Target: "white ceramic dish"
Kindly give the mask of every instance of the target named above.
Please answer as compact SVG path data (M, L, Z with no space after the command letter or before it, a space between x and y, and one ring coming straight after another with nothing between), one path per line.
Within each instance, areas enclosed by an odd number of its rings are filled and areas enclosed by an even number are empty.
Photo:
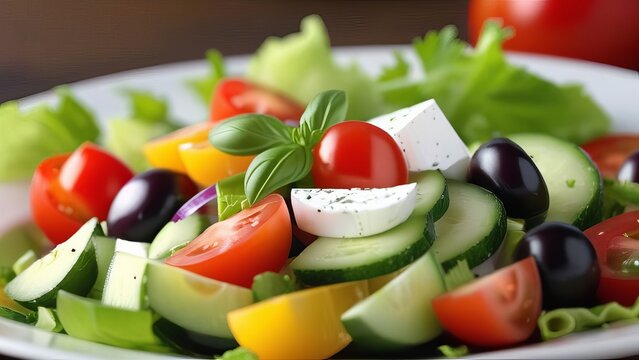
M119 73L76 83L71 86L76 95L93 110L101 121L127 114L126 102L118 92L124 88L136 88L147 89L168 98L173 116L190 123L206 118L206 110L183 84L185 79L199 76L207 73L207 66L204 61L193 61ZM522 54L509 54L510 60L556 82L581 82L613 119L614 132L639 132L639 77L636 72L598 64L550 57ZM23 358L106 359L122 358L151 359L173 359L181 357L133 351L79 340L65 335L54 334L0 318L0 354ZM612 358L639 355L639 324L584 333L545 343L501 351L479 354L472 358L508 359L517 358ZM0 184L0 234L28 216L27 183ZM391 49L406 51L407 47L374 46L336 49L337 60L346 63L354 60L361 64L365 71L374 72L383 64L392 62ZM38 103L56 101L50 91L20 100L21 105L30 106ZM234 73L241 73L247 63L248 57L240 56L227 58L228 69ZM409 56L409 60L414 63L415 59Z

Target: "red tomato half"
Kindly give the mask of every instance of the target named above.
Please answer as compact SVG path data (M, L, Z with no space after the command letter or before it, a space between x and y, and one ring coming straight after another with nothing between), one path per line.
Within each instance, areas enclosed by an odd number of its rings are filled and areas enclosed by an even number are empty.
M259 113L272 115L281 120L294 120L298 121L304 111L304 107L292 100L282 95L240 79L225 79L218 84L215 90L212 101L210 117L211 121L216 122L244 113Z
M639 234L639 210L619 215L604 221L588 229L584 233L591 241L597 253L601 275L600 283L598 289L598 297L600 301L605 302L617 301L623 305L630 306L634 304L639 295L639 250L639 242L636 238Z
M639 135L609 135L594 140L581 147L587 152L598 167L603 176L607 178L616 178L618 170L629 155L636 150L639 150Z
M537 320L541 312L542 294L541 283L537 267L533 258L529 257L434 299L432 304L436 314L442 326L453 335L467 343L480 346L493 347L513 345L526 340L534 331L537 325Z
M408 180L408 170L406 161L401 150L393 138L383 130L366 122L356 121L346 121L330 127L316 146L313 151L314 160L311 174L316 185L321 188L383 188L406 184Z
M212 225L203 233L185 247L167 259L165 263L214 279L246 287L251 287L254 276L267 271L278 272L286 263L291 245L292 234L290 217L284 200L280 194L271 194L253 206L225 220Z
M106 220L111 203L118 192L125 183L134 176L131 170L119 160L100 148L90 143L85 143L73 153L51 157L42 162L35 171L30 188L30 199L33 218L36 223L50 240L57 244L65 241L79 229L81 225L92 217L96 217L101 220Z
M469 4L469 30L471 42L475 44L484 22L487 18L502 18L505 25L512 26L517 30L515 36L503 44L506 49L511 50L542 53L583 59L625 67L639 70L639 5L639 1L631 0L471 0Z

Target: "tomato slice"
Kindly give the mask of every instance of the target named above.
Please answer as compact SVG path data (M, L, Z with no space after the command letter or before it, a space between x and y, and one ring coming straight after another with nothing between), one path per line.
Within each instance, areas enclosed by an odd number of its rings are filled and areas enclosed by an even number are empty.
M603 176L607 178L616 178L620 167L629 155L634 151L639 149L639 135L610 135L596 139L582 146L583 149L587 152L598 167Z
M434 299L432 304L436 314L442 326L452 334L463 341L474 345L492 347L512 345L526 340L535 330L538 318L541 312L542 296L541 283L536 263L532 257L527 258Z
M639 234L639 211L633 211L610 218L588 229L584 233L591 241L597 253L601 275L598 291L599 301L606 302L616 301L623 305L630 306L634 304L639 295L639 242L636 238Z
M32 215L35 222L50 240L57 244L65 241L72 235L88 220L94 216L101 220L105 220L112 202L118 192L133 176L132 171L119 160L95 145L86 142L73 153L56 156L44 160L35 171L30 188L30 199Z
M237 115L245 113L259 113L272 115L281 120L299 120L304 111L304 107L293 100L285 96L259 86L240 79L225 79L218 84L213 96L210 117L211 122L218 122Z
M165 260L168 264L185 269L210 278L246 287L251 287L254 276L267 271L277 272L285 265L291 245L292 234L290 217L284 200L280 194L271 194L250 208L246 209L223 221L214 224L184 248Z

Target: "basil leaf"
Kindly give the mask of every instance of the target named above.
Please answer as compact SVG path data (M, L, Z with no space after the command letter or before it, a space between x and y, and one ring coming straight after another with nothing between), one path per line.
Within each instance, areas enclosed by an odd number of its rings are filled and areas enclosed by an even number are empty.
M330 90L321 93L314 97L308 105L300 120L300 128L303 138L306 143L305 145L314 146L321 136L329 127L338 123L344 120L346 116L348 106L345 92L340 90ZM320 134L318 138L317 134Z
M282 144L290 144L292 141L291 136L292 128L286 125L272 116L259 114L243 114L231 118L222 122L212 129L209 135L209 140L214 147L226 153L233 155L253 155Z
M275 147L265 151L255 157L251 163L246 173L244 186L248 201L252 205L274 191L281 187L299 180L303 178L310 172L312 164L312 156L311 149L298 144L287 144Z

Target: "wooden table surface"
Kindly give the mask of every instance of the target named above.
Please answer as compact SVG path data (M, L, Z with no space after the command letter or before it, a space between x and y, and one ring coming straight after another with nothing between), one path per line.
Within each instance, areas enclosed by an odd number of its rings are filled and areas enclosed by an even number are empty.
M252 53L266 37L272 35L281 36L298 30L300 20L306 15L316 13L324 18L334 45L396 44L407 43L431 29L438 29L448 24L457 24L462 37L466 37L467 0L382 0L374 1L352 0L273 0L269 1L247 0L217 1L195 0L184 1L172 0L99 0L91 1L69 0L1 0L0 5L0 102L21 97L48 89L57 85L124 70L178 61L202 58L205 49L216 48L226 55Z

